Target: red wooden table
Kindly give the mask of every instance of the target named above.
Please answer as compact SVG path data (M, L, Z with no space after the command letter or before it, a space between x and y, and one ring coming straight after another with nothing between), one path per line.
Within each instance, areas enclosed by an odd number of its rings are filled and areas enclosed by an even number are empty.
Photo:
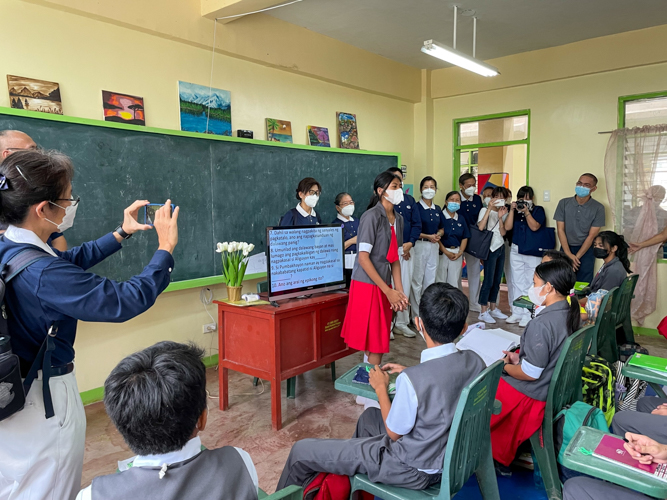
M281 381L285 380L352 354L354 350L348 348L340 336L348 301L348 292L336 292L317 295L311 298L282 301L279 308L269 305L240 307L217 301L219 333L219 394L220 410L228 410L228 369L271 381L272 423L274 431L282 428L281 401Z

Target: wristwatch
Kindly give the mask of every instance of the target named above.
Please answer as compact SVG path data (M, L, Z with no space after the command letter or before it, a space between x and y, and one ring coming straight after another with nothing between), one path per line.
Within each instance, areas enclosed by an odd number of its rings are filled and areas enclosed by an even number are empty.
M122 228L122 223L113 231L116 232L121 238L125 239L129 239L132 235L125 232Z

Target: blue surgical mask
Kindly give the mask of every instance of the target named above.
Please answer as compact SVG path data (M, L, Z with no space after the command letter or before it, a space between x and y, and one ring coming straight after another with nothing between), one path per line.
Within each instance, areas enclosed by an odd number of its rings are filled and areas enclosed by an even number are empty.
M447 209L451 212L455 212L459 210L460 208L460 203L454 202L448 202L447 205Z
M577 186L576 185L575 190L576 195L582 198L589 196L591 189L583 186Z

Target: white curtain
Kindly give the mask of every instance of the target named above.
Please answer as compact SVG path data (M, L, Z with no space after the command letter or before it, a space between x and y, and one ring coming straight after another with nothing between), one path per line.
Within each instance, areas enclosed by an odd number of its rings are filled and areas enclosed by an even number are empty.
M667 125L653 125L639 128L621 129L613 132L608 144L605 157L604 166L607 190L613 218L615 231L625 236L626 241L638 243L654 236L667 224L667 212L660 207L660 203L665 199L665 187L660 180L660 175L667 171ZM657 252L661 244L638 251L634 257L633 270L639 277L631 310L633 319L642 325L645 317L655 311L657 295Z

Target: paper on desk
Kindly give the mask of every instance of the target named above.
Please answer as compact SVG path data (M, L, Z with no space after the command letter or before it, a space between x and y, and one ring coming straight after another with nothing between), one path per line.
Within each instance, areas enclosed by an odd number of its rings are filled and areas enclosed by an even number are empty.
M492 329L486 330L478 329L474 329L464 337L457 343L458 350L472 350L478 354L483 360L487 366L504 357L503 351L508 351L519 345L520 340L520 336L501 329Z
M261 252L263 253L253 255L248 258L248 264L246 270L247 275L263 273L267 273L267 265L266 252Z

